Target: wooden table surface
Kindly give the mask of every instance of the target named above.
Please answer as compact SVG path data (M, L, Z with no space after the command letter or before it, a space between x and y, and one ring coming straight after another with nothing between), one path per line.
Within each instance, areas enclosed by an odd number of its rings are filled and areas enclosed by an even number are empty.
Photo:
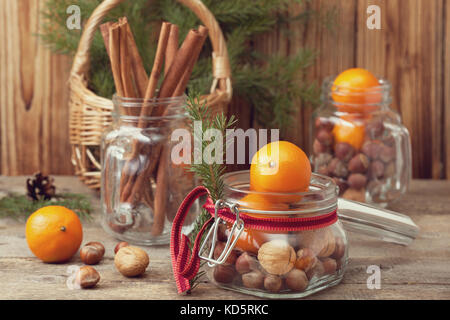
M336 286L310 296L309 299L450 299L450 181L414 180L409 192L390 208L409 215L420 228L419 237L408 247L386 243L353 233L349 233L350 244L349 251L350 262L342 282ZM206 282L198 286L191 295L186 296L177 294L171 271L169 246L145 247L150 257L150 265L145 275L139 278L125 278L115 270L113 262L113 249L117 241L105 232L99 225L100 214L98 194L84 187L75 177L55 176L55 183L59 191L68 191L88 194L92 196L95 220L90 223L84 222L84 243L91 241L100 241L105 245L106 251L105 257L96 268L101 273L101 279L96 289L84 290L70 290L66 285L68 265L82 265L78 255L66 264L44 264L34 257L28 248L24 233L25 222L8 219L0 219L0 299L171 299L250 299L254 297L217 288L213 284ZM9 191L25 192L25 177L0 177L0 197ZM371 265L378 265L381 269L381 289L367 289L367 280L369 276L366 269Z

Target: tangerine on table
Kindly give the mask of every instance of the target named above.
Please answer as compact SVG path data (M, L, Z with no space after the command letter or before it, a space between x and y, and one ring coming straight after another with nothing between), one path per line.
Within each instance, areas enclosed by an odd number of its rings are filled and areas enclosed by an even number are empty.
M369 71L361 68L353 68L344 71L337 76L333 83L332 90L332 100L340 104L336 107L343 112L363 112L372 110L374 106L357 106L359 105L380 103L382 99L381 91L378 87L380 86L378 79Z
M83 235L81 222L76 213L69 209L62 206L46 206L35 211L28 219L26 223L26 237L29 248L38 258L45 262L52 263L68 261L78 250L81 244Z
M289 193L304 192L308 190L311 176L311 167L309 159L301 149L292 143L285 141L277 141L268 144L263 147L256 153L252 159L250 171L250 187L252 191L282 193ZM271 196L270 201L276 200L278 203L281 198L277 200L277 196Z

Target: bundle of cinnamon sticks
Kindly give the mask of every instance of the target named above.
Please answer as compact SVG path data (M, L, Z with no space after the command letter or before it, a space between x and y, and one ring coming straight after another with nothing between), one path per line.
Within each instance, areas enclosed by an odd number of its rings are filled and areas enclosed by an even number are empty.
M122 17L117 23L109 22L102 24L100 28L107 52L109 56L117 95L121 97L143 99L142 107L132 108L123 108L122 112L127 115L136 116L138 120L135 125L139 128L144 129L150 126L149 119L166 115L169 110L165 107L148 107L148 103L165 98L178 97L184 94L193 69L207 36L208 31L206 27L201 26L196 30L190 30L179 48L179 30L177 25L166 22L162 24L152 69L148 77L145 70L130 27L126 17ZM159 235L163 232L167 206L168 171L170 151L163 143L149 148L135 138L132 146L132 150L123 167L120 177L120 202L129 204L131 209L142 201L153 209L153 221L151 232L153 236ZM109 203L111 193L108 183L104 183L105 191L105 201ZM152 176L156 183L155 193L153 196L151 182ZM164 76L158 91L158 84L163 71ZM105 172L109 170L107 161L105 161ZM147 161L140 161L142 154ZM108 177L108 173L103 176Z

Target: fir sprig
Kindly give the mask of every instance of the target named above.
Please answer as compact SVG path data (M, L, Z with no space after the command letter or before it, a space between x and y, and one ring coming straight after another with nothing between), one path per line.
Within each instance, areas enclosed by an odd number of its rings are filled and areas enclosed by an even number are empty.
M202 151L212 142L203 140L204 133L211 129L218 130L223 136L222 146L226 146L227 129L231 128L237 122L233 114L229 119L222 113L212 116L211 113L211 109L206 107L206 102L200 103L199 94L194 93L194 94L188 97L187 109L191 122L191 131L193 134L195 140L201 142ZM222 197L224 184L223 183L222 176L226 168L223 163L224 157L223 149L219 151L223 153L219 156L223 161L209 163L202 158L200 161L193 161L189 169L192 172L200 179L205 187L210 191L211 197L214 202ZM201 122L201 130L199 131L194 130L194 122ZM211 155L216 158L216 155Z
M86 220L90 220L92 219L90 215L91 211L91 204L87 196L80 194L66 193L56 195L50 200L46 200L42 199L37 201L30 200L27 196L18 194L10 194L0 199L0 218L4 218L7 217L19 220L21 219L25 219L35 211L45 206L54 205L64 206L72 210L79 215L79 217Z
M236 120L234 116L228 118L222 113L212 117L210 108L206 108L206 103L200 103L200 94L194 93L188 97L187 110L191 123L191 132L197 141L201 141L202 151L208 144L213 142L204 141L203 136L208 130L213 129L217 130L221 133L223 138L222 144L226 150L227 136L227 130L235 126ZM225 164L216 162L209 163L202 158L197 164L194 160L189 168L209 191L213 202L219 199L223 198L224 183L222 177L225 170ZM195 222L193 230L190 234L190 242L192 247L199 232L205 223L211 216L203 207ZM201 281L206 272L202 269L194 278L190 280L191 290L193 290ZM195 130L195 122L201 122L201 131ZM224 152L219 156L223 159L226 157Z

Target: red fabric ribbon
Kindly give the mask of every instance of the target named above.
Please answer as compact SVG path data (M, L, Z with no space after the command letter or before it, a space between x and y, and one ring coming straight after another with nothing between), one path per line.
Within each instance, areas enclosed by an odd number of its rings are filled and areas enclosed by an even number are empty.
M201 238L203 234L214 219L215 210L215 206L210 196L203 207L211 214L211 218L205 223L195 239L192 254L190 252L190 243L188 238L181 231L185 218L190 208L196 199L204 195L209 195L209 191L204 187L200 186L192 190L183 201L178 210L172 225L171 242L170 246L171 250L172 267L178 291L180 293L187 292L190 288L189 281L197 274L200 264L199 251ZM244 223L245 229L254 229L264 231L277 231L281 232L310 230L323 228L337 222L337 213L335 209L334 211L319 216L309 217L300 217L260 218L241 213L240 218ZM218 210L218 216L225 221L229 223L234 223L236 219L235 214L228 208L226 207Z

